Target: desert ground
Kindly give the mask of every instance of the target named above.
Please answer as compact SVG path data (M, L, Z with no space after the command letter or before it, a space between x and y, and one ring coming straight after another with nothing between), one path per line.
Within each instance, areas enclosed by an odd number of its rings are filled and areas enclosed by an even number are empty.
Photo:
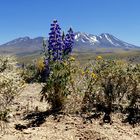
M0 136L0 140L140 140L140 126L137 126L133 128L132 126L126 123L122 123L120 118L121 116L120 114L116 114L112 116L113 122L110 126L110 124L106 124L100 125L101 120L102 118L97 119L93 119L84 123L83 119L79 116L78 115L66 114L64 115L60 114L56 117L55 115L48 112L48 114L46 113L45 117L41 118L40 117L39 123L37 120L39 115L47 110L49 110L48 104L45 102L40 102L40 98L41 84L34 83L32 84L27 84L25 87L18 95L14 100L14 101L11 107L11 112L9 116L9 122L0 124L2 125ZM25 127L19 127L22 129L18 130L18 126L27 126Z

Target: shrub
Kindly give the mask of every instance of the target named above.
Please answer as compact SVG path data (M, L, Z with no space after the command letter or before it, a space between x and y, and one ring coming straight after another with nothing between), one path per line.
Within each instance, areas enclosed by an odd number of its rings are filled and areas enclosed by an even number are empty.
M27 65L23 65L21 68L21 72L22 70L21 75L22 77L26 83L30 83L33 82L38 81L38 71L36 66L34 65L36 64L25 64Z
M42 58L40 58L38 59L31 64L22 65L21 69L22 73L21 72L22 78L23 78L25 82L29 83L36 82L44 82L45 80L44 74L45 72L45 68L44 59Z
M18 70L16 61L14 57L6 56L0 56L0 120L6 120L6 117L9 111L10 111L9 108L14 98L17 94L21 88L23 84L23 82L21 78L20 72Z
M86 68L84 76L86 78L87 88L84 94L83 105L82 110L83 108L90 111L95 107L96 107L96 109L100 111L104 111L105 113L109 114L113 111L119 110L117 111L122 112L129 106L133 106L134 107L139 98L139 85L140 75L139 77L140 70L138 65L136 64L130 64L124 61L120 60L105 60L100 57L96 57L98 58L90 63Z
M126 112L123 113L128 113L127 120L128 122L134 126L134 124L139 123L140 123L140 65L138 64L130 64L128 70L129 78L131 82L132 83L128 86L130 86L130 90L127 98L128 100L128 105L125 110Z

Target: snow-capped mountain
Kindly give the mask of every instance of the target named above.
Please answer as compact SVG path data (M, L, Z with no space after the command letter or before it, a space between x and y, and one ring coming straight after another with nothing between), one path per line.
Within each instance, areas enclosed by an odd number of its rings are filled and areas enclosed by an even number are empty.
M117 38L110 34L106 33L102 33L102 34L98 36L99 35L85 34L87 33L76 32L75 35L75 44L74 48L81 50L81 49L85 51L93 49L96 50L96 48L120 48L125 50L128 49L136 49L134 48L140 49L140 47L138 47L134 45L127 43ZM21 37L16 39L15 39L2 45L0 45L0 53L5 53L20 54L24 54L33 53L38 51L38 52L42 50L42 47L43 37L39 37L31 39L30 37Z
M75 42L78 46L81 45L92 47L104 47L104 48L108 47L129 49L132 48L137 48L137 46L127 43L117 38L110 34L106 33L102 33L102 34L98 36L98 35L87 34L85 33L78 32L76 33L75 34Z

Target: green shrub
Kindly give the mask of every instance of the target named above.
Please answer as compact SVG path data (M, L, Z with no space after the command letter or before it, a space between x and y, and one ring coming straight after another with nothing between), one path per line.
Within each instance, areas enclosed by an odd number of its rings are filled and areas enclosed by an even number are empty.
M22 73L21 74L22 77L26 83L36 82L40 82L41 77L40 72L38 69L37 65L35 64L37 63L32 63L34 64L27 64L22 66L21 69Z
M100 110L104 110L108 109L111 111L116 111L116 110L120 111L120 112L124 110L129 106L134 106L134 105L138 99L139 95L140 76L139 72L140 73L139 65L135 64L130 64L124 61L120 60L111 60L97 59L95 60L90 62L90 64L86 67L86 71L88 71L88 73L85 72L84 76L86 79L86 83L89 83L85 92L84 98L83 101L83 107L88 110L92 110L94 106L95 107L99 107L100 105ZM93 79L91 78L89 77L93 77Z

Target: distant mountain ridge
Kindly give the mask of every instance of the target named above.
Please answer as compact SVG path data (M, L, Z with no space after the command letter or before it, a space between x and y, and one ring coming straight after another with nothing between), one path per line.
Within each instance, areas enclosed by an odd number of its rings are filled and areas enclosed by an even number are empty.
M99 36L95 35L89 34L78 32L76 33L75 34L75 38L76 42L82 45L84 45L82 44L88 45L92 47L101 47L105 48L108 47L106 48L110 47L121 48L128 49L133 48L137 48L138 46L127 43L117 38L112 35L107 33L103 33L100 35Z
M8 53L13 54L25 54L32 53L36 51L41 51L42 47L43 37L37 37L32 39L29 37L21 37L16 39L15 39L6 43L2 45L0 45L0 53L5 53L3 54L7 53L10 54Z
M92 49L101 48L113 48L130 49L140 49L140 47L127 43L117 38L112 35L107 33L103 33L100 35L99 36L95 35L78 32L76 32L75 35L75 48L81 50L79 49L86 48ZM1 53L22 54L26 54L35 52L40 51L42 50L42 46L43 40L44 37L37 37L32 39L32 38L25 36L27 37L21 37L8 42L2 45L0 45L0 53L3 54Z

